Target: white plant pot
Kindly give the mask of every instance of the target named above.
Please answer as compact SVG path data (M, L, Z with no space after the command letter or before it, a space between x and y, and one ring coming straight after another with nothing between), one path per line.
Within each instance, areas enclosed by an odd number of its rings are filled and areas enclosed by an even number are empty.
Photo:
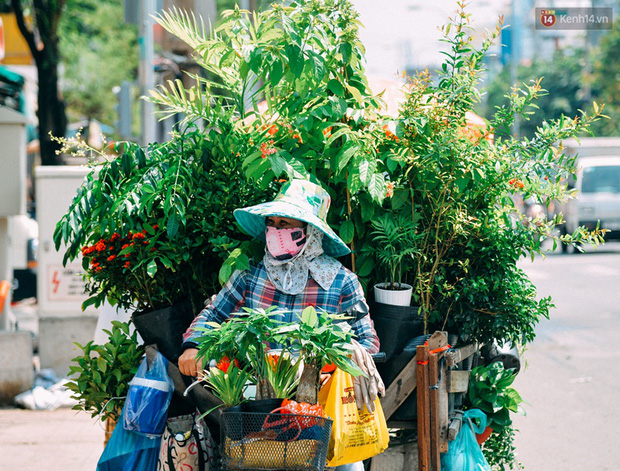
M380 283L375 285L374 286L375 301L379 303L400 306L410 306L412 297L412 286L404 283L399 284L402 289L396 290L384 289L385 283Z

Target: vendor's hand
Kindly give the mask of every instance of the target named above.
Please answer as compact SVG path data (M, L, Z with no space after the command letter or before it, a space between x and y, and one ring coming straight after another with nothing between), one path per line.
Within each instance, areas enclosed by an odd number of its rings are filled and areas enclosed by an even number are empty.
M356 404L360 411L365 405L368 412L374 412L374 402L380 394L382 397L385 393L385 387L383 381L378 372L371 356L366 349L357 342L353 340L353 352L352 359L363 372L366 376L353 377L353 384L355 392Z
M179 358L178 363L179 368L180 372L184 375L193 377L197 376L198 372L202 370L202 361L197 358L198 349L194 348L187 348Z

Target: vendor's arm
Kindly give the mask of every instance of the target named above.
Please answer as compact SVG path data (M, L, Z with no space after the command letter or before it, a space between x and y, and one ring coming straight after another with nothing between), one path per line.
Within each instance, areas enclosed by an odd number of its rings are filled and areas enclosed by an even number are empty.
M224 322L230 317L233 312L237 312L245 302L245 292L247 271L235 271L231 277L216 297L213 303L201 311L195 318L183 337L184 341L182 347L184 351L178 362L181 373L190 376L195 376L202 365L200 365L196 358L198 344L195 340L202 335L202 331L197 328L209 328L207 322L214 322L220 324Z
M355 274L347 270L347 277L344 282L341 297L341 312L359 313L357 315L362 317L352 325L352 331L355 333L357 342L363 346L371 354L378 353L380 345L379 340L370 317L368 308L360 282Z

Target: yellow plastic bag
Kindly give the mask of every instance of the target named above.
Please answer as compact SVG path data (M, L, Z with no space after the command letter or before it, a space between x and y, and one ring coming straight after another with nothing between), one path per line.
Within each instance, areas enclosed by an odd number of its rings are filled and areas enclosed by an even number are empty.
M332 428L327 459L327 466L332 467L364 460L383 452L388 447L389 437L386 422L379 399L375 400L375 412L371 413L364 407L363 411L358 410L356 405L353 384L351 376L340 369L336 369L328 383L319 392L319 402L323 407L327 416L333 420Z

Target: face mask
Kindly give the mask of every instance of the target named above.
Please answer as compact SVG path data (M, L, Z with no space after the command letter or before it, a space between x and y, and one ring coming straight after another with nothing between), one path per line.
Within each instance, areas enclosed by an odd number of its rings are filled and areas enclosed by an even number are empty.
M279 229L274 227L266 227L266 237L267 249L276 260L287 260L293 257L299 253L303 247L306 241L305 229L300 227Z

